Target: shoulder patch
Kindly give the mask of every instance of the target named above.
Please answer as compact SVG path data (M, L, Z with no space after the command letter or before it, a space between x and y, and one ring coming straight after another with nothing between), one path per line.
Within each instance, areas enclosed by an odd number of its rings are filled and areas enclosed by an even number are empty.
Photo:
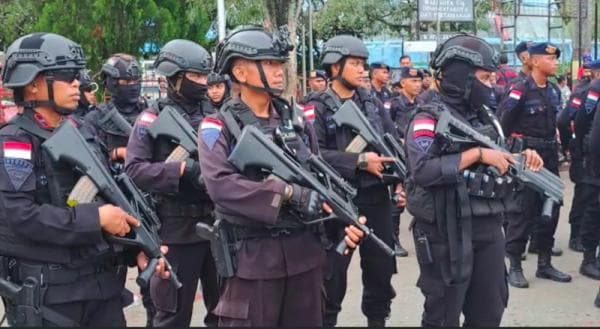
M391 101L386 101L385 103L384 101L384 105L383 103L385 109L387 110L391 109Z
M422 151L427 152L432 144L434 140L435 134L435 127L436 121L431 118L421 118L415 120L413 126L413 140Z
M201 138L211 151L214 145L220 136L223 126L222 122L220 120L212 118L204 118L200 126L200 134Z
M32 145L30 143L22 142L3 142L3 148L4 158L31 160L32 149Z
M582 100L580 98L576 97L575 97L572 99L571 106L575 108L579 108L582 104Z
M522 93L521 91L516 89L512 89L509 94L509 97L513 99L518 101L522 97Z
M153 113L146 111L144 111L140 116L139 121L140 125L143 125L148 126L153 123L153 122L157 117L157 115Z
M304 105L303 108L302 108L305 120L309 122L313 122L314 121L316 117L316 112L315 114L316 109L315 105Z

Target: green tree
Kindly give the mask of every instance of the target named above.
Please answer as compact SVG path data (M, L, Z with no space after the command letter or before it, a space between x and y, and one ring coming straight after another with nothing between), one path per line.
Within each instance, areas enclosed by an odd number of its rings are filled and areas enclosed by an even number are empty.
M35 24L36 20L39 15L41 8L38 1L28 0L0 0L0 20L1 24L0 31L0 51L5 49L17 38L30 32Z

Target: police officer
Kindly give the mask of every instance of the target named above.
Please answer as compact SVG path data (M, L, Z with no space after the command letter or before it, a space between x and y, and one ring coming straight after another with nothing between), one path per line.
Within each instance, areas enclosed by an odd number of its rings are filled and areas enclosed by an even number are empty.
M328 76L327 75L325 71L321 70L314 70L309 73L308 85L311 93L312 92L317 92L324 91L327 87Z
M595 173L600 173L600 116L594 116L594 118L591 129L589 141L589 155L591 171ZM597 210L600 204L600 198L597 193L592 200L592 203L587 207L592 207ZM594 304L596 307L600 308L600 289L595 299Z
M109 155L114 168L120 171L127 152L126 148L129 136L131 130L122 128L112 120L108 119L113 109L117 110L119 115L132 126L138 116L148 105L140 98L141 92L141 68L136 58L128 54L118 53L113 55L102 65L101 76L104 86L111 96L108 102L99 104L96 110L89 113L85 118L85 122L99 139Z
M575 119L579 110L583 108L586 102L586 94L589 88L590 82L589 75L579 83L570 97L566 105L557 118L557 125L561 139L561 144L565 145L569 151L570 155L571 163L569 167L569 173L571 181L575 184L569 217L570 228L569 248L578 252L583 252L583 248L580 231L584 210L591 201L594 196L591 189L587 188L588 186L584 180L584 165L582 144L577 137L575 126ZM596 62L595 79L600 79L600 62ZM589 64L586 64L586 70L589 71ZM590 124L584 122L585 126Z
M528 47L533 43L529 41L521 41L515 48L515 53L522 65L520 70L516 79L514 79L509 83L513 86L519 81L527 78L531 73L530 53L528 51Z
M431 72L427 69L422 69L421 72L423 77L422 84L422 92L429 90L432 84L432 76Z
M389 66L383 63L379 62L375 62L370 64L370 69L369 73L371 81L372 91L373 95L379 99L384 106L385 110L389 110L391 105L392 92L387 88L388 81L390 76L389 71Z
M346 100L353 100L380 134L388 133L397 136L388 111L375 105L373 97L360 88L365 62L368 57L368 50L360 39L347 35L341 35L332 38L325 43L322 54L321 64L327 71L332 80L328 90L313 95L308 103L316 108L316 117L315 126L324 159L337 170L359 190L354 200L359 212L371 219L370 226L383 241L392 247L393 239L392 204L387 184L380 179L384 163L391 160L368 149L359 154L344 151L356 134L346 127L337 127L331 117L337 108ZM395 260L385 255L367 240L360 249L363 286L362 309L370 326L383 326L390 311L391 300L395 297L395 292L391 284L391 278L395 271ZM335 326L346 290L349 260L329 250L325 274L325 288L326 296L324 325Z
M36 280L41 290L39 298L41 313L18 314L12 301L7 308L9 323L16 326L34 325L43 326L125 326L123 308L126 300L132 301L132 294L124 289L127 264L131 258L109 246L103 236L107 234L122 236L141 223L118 207L96 203L79 204L72 207L66 207L66 195L72 190L79 175L73 168L53 161L41 148L41 144L54 133L54 129L76 109L79 99L79 73L86 66L81 46L59 35L48 33L35 33L18 38L7 50L6 69L1 76L4 86L13 89L15 101L24 110L19 117L0 130L1 151L0 188L0 246L2 277L22 286L25 281ZM84 135L98 152L97 145L91 135ZM143 257L138 256L138 264L145 267ZM164 271L164 264L161 260L159 267Z
M581 182L589 194L586 197L580 229L581 241L583 248L583 260L579 270L581 274L596 280L600 280L600 266L595 259L600 238L600 221L598 217L600 213L600 207L598 203L598 195L600 191L600 171L595 171L593 165L593 156L590 151L591 149L591 136L590 132L599 102L600 94L600 61L595 61L590 64L592 75L592 81L581 99L582 103L581 110L577 111L575 115L575 135L579 137L577 140L579 149L582 151L583 163L583 175Z
M207 95L208 103L205 107L210 113L218 111L218 110L227 98L230 97L230 80L228 75L222 75L213 72L208 75L207 80Z
M395 124L399 136L403 141L405 131L408 125L408 122L414 111L417 105L416 97L421 94L423 77L421 71L413 68L404 67L400 69L400 84L401 86L399 95L391 99L390 114L391 118ZM395 234L394 233L396 255L400 257L404 257L408 256L408 251L403 248L399 241L400 225L400 215L403 209L394 207L392 214L394 222L394 226Z
M283 66L292 47L284 30L272 35L257 27L244 27L233 31L217 48L216 72L228 75L240 86L240 97L227 101L218 113L203 119L199 134L199 156L203 177L209 194L215 203L217 218L224 221L229 235L235 236L235 275L226 279L219 303L213 312L220 317L219 326L318 326L322 324L321 303L322 269L324 257L323 247L312 228L303 224L303 220L320 216L321 201L315 191L276 179L267 179L263 173L253 170L239 172L227 159L239 136L239 130L248 125L256 126L270 137L281 124L281 116L289 114L289 104L279 96L285 88ZM319 150L310 124L306 124L303 130L299 124L296 136L290 136L300 157ZM345 228L345 241L354 249L362 234L354 228Z
M93 81L89 74L89 70L85 69L80 72L80 97L79 104L78 108L74 111L73 115L83 118L89 113L95 110L97 104L96 93L98 89L98 85Z
M547 79L556 73L557 66L560 50L554 45L550 43L537 43L530 46L528 51L531 56L528 60L532 69L530 76L515 85L500 105L501 121L504 132L515 140L522 140L523 147L535 149L542 157L547 168L558 175L558 150L556 140L556 118L560 108L560 93L557 87ZM536 277L562 282L571 282L571 276L558 270L551 265L552 248L554 241L554 235L558 221L559 207L554 207L550 224L541 220L542 204L541 196L533 190L525 189L521 194L523 208L522 215L523 219L513 220L513 225L509 224L507 228L507 253L511 262L511 272L509 276L509 281L519 287L528 287L527 280L523 277L520 261L520 256L524 251L526 241L531 229L532 238L530 249L538 250L538 263ZM533 221L530 226L524 223L529 220Z
M423 77L422 73L416 69L404 67L400 69L400 78L401 90L399 95L391 100L391 106L390 115L396 126L400 138L404 139L405 138L404 134L409 122L417 105L416 97L421 94Z
M489 82L490 73L497 69L498 55L491 45L476 37L461 34L450 39L438 47L432 58L432 67L442 75L436 75L440 87L441 101L419 107L407 131L407 149L409 176L406 187L408 210L415 216L413 231L420 274L417 284L426 298L422 320L422 326L459 326L460 314L464 315L464 326L499 326L508 297L508 290L505 279L504 244L502 229L503 214L507 206L501 193L483 193L474 185L467 185L463 178L473 173L477 175L490 175L489 167L500 173L495 179L503 180L505 184L509 182L504 175L514 160L509 153L470 145L455 145L442 138L436 138L436 113L447 111L455 117L495 140L499 135L480 109L489 102L489 94L493 91ZM539 170L544 163L535 152L528 150L524 152L530 169Z
M158 312L154 318L154 327L187 327L190 323L198 280L201 282L204 300L207 312L204 323L208 326L216 326L217 319L212 313L218 301L218 289L216 269L211 254L209 242L203 240L195 234L195 225L200 221L211 225L213 205L200 181L200 166L194 154L183 161L166 161L170 154L178 145L168 138L159 136L155 139L146 132L148 128L166 106L174 108L196 131L206 114L202 105L207 93L207 77L211 70L212 62L210 54L201 46L191 41L178 39L169 42L162 47L154 64L156 71L167 78L167 97L159 100L141 114L135 124L127 146L126 171L141 189L153 195L157 201L157 212L162 224L160 235L161 239L169 248L168 258L184 287L176 291L164 289L164 283L152 281L150 293Z

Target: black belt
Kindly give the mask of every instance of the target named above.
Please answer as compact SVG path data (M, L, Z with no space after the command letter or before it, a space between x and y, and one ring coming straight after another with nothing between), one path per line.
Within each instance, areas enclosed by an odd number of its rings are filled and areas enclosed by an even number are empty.
M548 139L532 137L523 137L524 147L525 148L530 148L542 150L551 149L555 148L557 145L557 143L555 139Z
M60 264L41 264L29 263L21 261L18 261L11 273L15 280L22 282L28 277L38 278L40 281L40 285L49 284L66 284L74 282L81 277L93 274L98 274L108 272L119 273L124 272L128 269L125 265L112 262L106 262L99 264L92 264L78 268L68 268Z
M283 228L275 227L271 228L265 227L258 227L236 226L231 226L233 235L236 240L248 240L253 239L272 238L276 238L290 236L306 231L306 227Z
M159 204L157 208L159 217L166 216L196 217L206 217L212 214L213 208L212 206L203 204L184 204L177 202L171 202L164 199Z

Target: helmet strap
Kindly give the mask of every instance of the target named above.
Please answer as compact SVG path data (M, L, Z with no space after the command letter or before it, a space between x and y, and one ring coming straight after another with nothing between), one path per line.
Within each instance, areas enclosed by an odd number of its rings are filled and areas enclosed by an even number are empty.
M44 101L26 101L18 102L17 105L22 106L28 108L45 107L49 107L54 109L58 114L63 115L69 115L73 112L66 108L61 107L57 105L54 99L54 92L53 88L54 78L51 76L46 76L47 90L48 96L48 100Z
M259 87L251 85L245 82L240 83L240 84L245 86L252 90L259 92L264 92L268 93L271 97L275 97L280 95L283 93L283 89L279 89L273 88L270 87L263 69L262 65L259 60L254 62L257 67L263 87Z

